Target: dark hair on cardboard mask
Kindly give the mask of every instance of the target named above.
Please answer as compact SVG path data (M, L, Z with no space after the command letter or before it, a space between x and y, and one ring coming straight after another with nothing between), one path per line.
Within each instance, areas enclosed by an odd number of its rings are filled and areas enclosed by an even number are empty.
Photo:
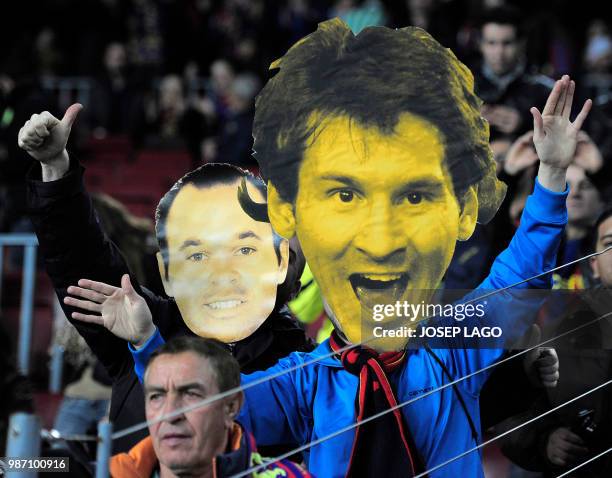
M451 176L455 194L459 201L471 186L475 189L479 202L478 221L486 224L494 215L505 195L505 185L496 179L495 164L489 144L489 126L480 113L481 100L474 94L474 83L472 74L449 49L444 48L423 30L415 27L392 29L384 27L369 27L355 36L347 25L338 18L320 23L317 31L300 40L281 58L269 67L276 72L257 97L254 124L254 152L264 178L272 183L285 201L293 203L297 195L299 170L305 149L309 146L320 123L327 117L345 115L365 127L375 126L384 134L392 134L402 113L413 114L431 123L442 133L445 149L445 165ZM312 113L319 119L312 124Z
M279 308L294 297L298 293L301 286L299 282L306 263L305 258L295 236L289 243L289 265L286 279L278 288L275 309ZM251 198L248 192L245 178L244 177L238 190L238 200L245 213L250 216L253 220L261 222L270 222L268 214L267 203L258 203Z

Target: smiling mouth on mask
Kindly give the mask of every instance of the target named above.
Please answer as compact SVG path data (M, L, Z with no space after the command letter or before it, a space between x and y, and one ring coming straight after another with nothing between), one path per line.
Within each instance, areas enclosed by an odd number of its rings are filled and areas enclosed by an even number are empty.
M406 290L409 279L409 275L405 273L369 274L356 273L349 276L349 280L356 295L362 306L370 311L378 304L393 304L397 301L401 300Z
M213 310L225 310L232 309L238 307L246 302L246 301L238 299L234 299L232 300L215 301L205 304L206 307Z

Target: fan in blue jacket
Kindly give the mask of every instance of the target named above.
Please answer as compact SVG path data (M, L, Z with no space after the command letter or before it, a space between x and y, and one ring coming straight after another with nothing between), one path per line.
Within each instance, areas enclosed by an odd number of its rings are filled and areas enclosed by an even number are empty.
M475 446L479 429L478 396L487 374L483 372L398 409L399 404L494 363L504 351L500 348L463 348L456 345L476 345L465 333L448 341L449 348L405 347L412 337L390 333L408 327L418 336L429 324L417 324L426 314L408 318L397 304L430 305L451 260L457 240L468 240L477 222L486 222L495 214L505 190L495 176L495 167L488 141L488 126L481 116L471 72L422 29L410 27L394 30L382 27L368 28L355 35L337 18L320 24L318 30L300 41L270 67L276 72L258 96L254 123L254 152L268 186L267 216L279 235L297 238L325 300L336 331L311 354L292 354L270 369L243 377L243 385L323 356L328 356L247 389L242 421L262 443L295 441L304 445L372 417L370 421L312 446L306 465L316 476L418 476ZM542 111L532 107L535 146L540 160L537 186L526 207L519 230L472 299L486 291L507 287L552 269L565 221L566 170L573 158L577 134L592 104L588 100L573 123L569 119L576 85L566 75L554 86ZM534 301L516 295L507 300L505 293L489 298L485 317L475 317L471 324L499 326L508 340L520 335L534 318ZM476 451L432 472L428 476L482 476L480 456ZM550 288L549 276L524 283L518 288ZM254 217L262 212L243 198L243 208ZM457 314L439 322L458 325ZM376 312L386 312L382 322ZM437 339L431 347L445 345Z
M359 378L345 371L341 361L334 354L327 339L311 353L293 353L268 370L241 376L243 385L289 369L293 371L245 390L246 401L238 420L255 434L261 444L296 443L304 444L320 439L356 422L355 398L359 388ZM401 408L404 420L409 424L415 444L427 467L431 468L476 446L470 422L480 431L478 395L488 375L488 371L459 382L457 392L450 387L417 400ZM509 247L496 259L489 276L473 294L477 296L508 286L554 267L557 248L566 220L565 202L567 191L558 193L546 189L537 181L534 192L527 202L520 226ZM499 348L464 348L454 347L429 351L425 348L409 348L401 368L389 377L399 403L417 398L455 379L469 375L495 362L505 350ZM312 447L308 460L308 469L316 476L344 477L349 462L355 433L353 429ZM431 474L430 476L482 476L480 452L473 452ZM165 342L157 331L145 346L137 350L131 347L137 373L141 379L150 354ZM550 288L551 276L547 275L518 287ZM497 316L489 313L486 317L498 317L498 324L506 331L504 317L517 318L506 312ZM457 393L461 394L465 407L459 406ZM495 304L495 297L489 297L489 304ZM508 303L505 297L500 300L503 305ZM512 302L517 308L523 304Z
M276 231L285 238L297 236L335 325L332 337L310 353L294 353L266 371L243 376L242 385L273 375L277 375L245 390L246 400L240 419L261 444L288 443L313 444L307 457L308 470L316 476L483 476L478 451L441 466L479 442L478 396L487 374L468 375L498 361L506 341L519 335L534 317L532 307L538 303L498 294L470 305L486 305L485 316L473 317L465 324L500 327L505 339L482 343L496 348L476 348L467 334L423 344L414 337L436 325L458 325L458 315L427 322L422 312L408 318L401 304L430 306L452 257L456 241L470 238L477 221L486 222L495 214L505 190L497 180L488 138L488 126L481 116L470 71L422 29L366 28L357 37L338 19L322 23L317 31L296 44L270 68L277 70L257 98L254 126L254 151L268 185L268 205L253 202L244 189L239 194L242 207L255 220L270 221ZM573 123L569 119L576 84L566 76L556 83L541 113L534 107L534 142L540 161L537 185L527 204L520 227L507 250L498 257L487 280L467 299L475 299L489 290L505 288L552 269L565 221L566 171L576 148L576 137L592 104L588 100ZM162 339L157 333L134 355L137 369ZM517 286L518 290L550 288L550 278L541 276ZM468 376L454 386L426 395L446 383ZM416 401L397 408L409 398ZM392 333L407 328L412 333Z

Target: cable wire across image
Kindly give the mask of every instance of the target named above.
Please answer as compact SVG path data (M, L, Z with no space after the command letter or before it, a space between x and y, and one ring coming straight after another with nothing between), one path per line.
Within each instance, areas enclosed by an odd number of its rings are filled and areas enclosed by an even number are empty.
M577 331L612 315L611 311L584 324L500 360L488 366L452 381L425 393L365 419L342 428L333 433L303 445L297 448L234 476L238 478L260 471L267 465L301 452L380 417L454 385L511 360ZM233 394L275 379L279 377L356 347L369 343L374 337L358 343L349 344L336 351L322 355L297 365L246 384L209 397L199 402L172 412L150 421L145 421L118 431L111 436L113 440L147 428L151 425L170 419L196 409L204 407ZM500 289L494 290L475 298L465 301L465 304L478 301L525 283L610 251L612 245L599 252L596 252L520 281ZM557 409L610 384L611 380L545 413L491 439L419 475L422 476L483 447L509 433L539 419ZM47 432L51 436L47 437L55 439L87 441L98 441L97 436L73 436ZM611 449L590 460L595 459L612 450Z
M335 432L308 443L268 461L264 464L254 467L243 472L232 476L232 478L240 478L259 471L269 464L307 450L326 441L394 411L440 391L500 365L528 352L543 346L595 323L605 318L612 316L612 312L609 312L575 328L503 359L490 365L452 381L416 397L403 402L395 406L364 419L342 428ZM434 467L414 477L421 477L444 466L449 464L486 445L547 415L562 407L612 383L610 380L584 393L545 413L493 438Z
M571 469L557 476L556 478L562 478L567 476L588 464L593 462L612 451L612 447L583 462Z
M267 375L261 378L245 384L214 395L191 405L184 407L150 421L145 421L118 431L112 434L113 441L117 439L147 428L151 425L170 419L185 413L211 404L226 397L276 379L282 376L318 362L335 356L347 350L365 345L376 338L372 337L361 342L347 345L335 351L324 354L295 366L289 367L273 374ZM601 251L589 254L583 257L522 280L499 289L493 290L475 298L465 301L464 304L468 304L482 300L520 285L555 272L562 269L605 253L612 250L612 245Z

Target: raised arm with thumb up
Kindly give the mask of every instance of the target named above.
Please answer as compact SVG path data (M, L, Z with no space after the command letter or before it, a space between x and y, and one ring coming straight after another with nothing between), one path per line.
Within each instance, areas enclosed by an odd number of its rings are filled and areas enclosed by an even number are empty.
M66 145L73 125L79 113L83 108L81 104L75 103L67 109L62 119L60 120L47 111L32 116L19 131L18 138L18 145L32 157L41 163L43 181L51 181L61 178L69 168L69 159L66 149Z

